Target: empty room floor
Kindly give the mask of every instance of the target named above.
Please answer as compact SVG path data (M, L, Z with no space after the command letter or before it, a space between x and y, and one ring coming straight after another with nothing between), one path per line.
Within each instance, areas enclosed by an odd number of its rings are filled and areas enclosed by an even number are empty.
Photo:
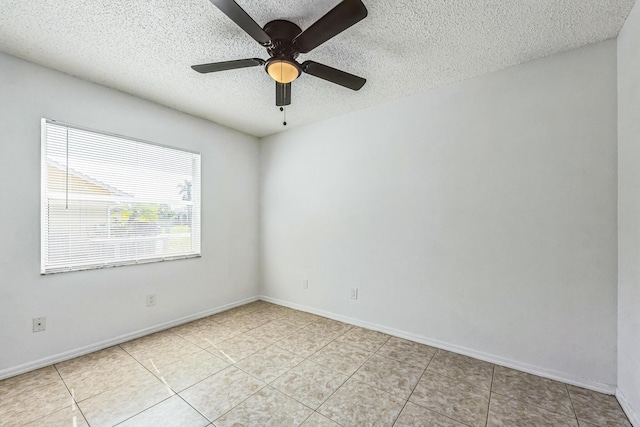
M579 388L325 318L260 301L256 301L215 315L22 375L0 381L0 426L224 426L438 426L455 427L506 426L561 426L588 427L631 426L614 397Z

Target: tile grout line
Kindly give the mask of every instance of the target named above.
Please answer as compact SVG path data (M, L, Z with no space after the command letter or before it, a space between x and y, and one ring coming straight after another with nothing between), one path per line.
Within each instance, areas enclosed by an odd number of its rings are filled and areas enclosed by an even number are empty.
M538 405L529 401L521 400L510 395L504 394L500 392L492 391L492 394L495 394L516 402L526 405L532 406L555 415L562 416L566 418L571 418L571 416L565 413L561 413ZM560 383L563 384L565 383ZM574 413L575 415L575 410Z
M469 427L472 427L465 422L455 419L448 415L437 411L432 409L427 408L418 403L408 400L407 401L420 407L428 411L432 412L449 419L459 424ZM447 351L441 349L437 349L430 361L420 379L418 382L419 383L422 378L426 373L433 360L437 356L438 352ZM447 378L452 378L448 376L444 376ZM414 391L417 387L417 383ZM440 374L435 374L438 375Z
M373 357L377 355L379 357L403 364L407 364L411 366L416 366L378 353L391 339L393 337L383 333L380 333L388 336L385 342L368 356L366 360L362 362L354 372L348 376L348 378L327 397L320 406L330 399L345 383L355 376L358 371ZM309 359L315 354L332 343L337 341L342 336L354 328L350 328L338 336L324 346L320 348L300 362L297 366L307 360L318 365L330 370L335 373L344 374L343 372L338 371ZM399 398L405 401L404 405L400 411L396 416L393 423L395 424L405 406L410 401L407 399L401 398L394 393L391 393L367 382L354 378L355 381L361 382L366 385L391 396ZM430 359L427 365L424 369L420 377L409 396L410 397L433 359L439 350L437 348L433 355ZM359 350L368 351L364 348L349 344L343 343L339 343L353 347ZM293 367L272 381L272 382L283 376L288 372L294 369L296 367ZM456 422L460 422L445 415L439 414ZM325 416L316 410L313 411L324 417ZM297 400L294 397L293 399L304 405L304 403ZM333 419L329 418L330 420L339 424ZM287 337L285 336L280 341ZM379 333L378 331L373 331Z
M173 397L177 395L178 394L175 394L165 398L158 402L146 408L141 411L134 414L121 421L120 421L113 425L114 427L120 425L125 422L149 410L165 402Z
M392 425L394 427L397 422L397 421L409 402L409 400L411 396L415 391L420 381L424 375L428 367L435 356L436 352L437 353L437 349L423 370L418 379L418 380L415 385L412 389L403 406L400 411L395 418Z
M270 384L283 376L304 362L308 361L331 371L331 372L343 374L328 367L320 364L310 359L315 354L328 346L346 333L353 328L353 326L333 338L328 342L324 345L317 349L311 354L307 356L302 356L293 352L304 359L296 365L279 376L273 380ZM344 426L331 418L325 416L316 410L321 406L335 394L349 379L353 374L351 374L348 378L339 385L316 409L311 408L313 413L306 419L300 425L304 424L314 413L318 413L318 415L328 419L342 427ZM306 325L296 331L297 332L316 322L321 321L318 319ZM297 402L305 406L310 407L291 396L285 395L291 398ZM271 345L275 345L287 337L294 334L290 334L282 338ZM271 386L276 390L283 393L276 388Z
M323 345L307 356L302 356L296 353L297 356L303 357L303 360L293 367L277 377L269 384L271 384L294 369L298 366L307 361L314 363L326 369L330 369L309 359L319 351L326 347L333 342L340 336L344 335L346 331L333 338ZM333 393L318 406L318 408L312 408L295 398L285 394L273 386L271 387L279 392L312 410L311 414L301 423L299 424L300 426L310 419L313 415L315 413L332 421L342 427L342 425L318 412L317 410L322 404L328 400ZM277 343L311 325L319 321L321 319L316 319L316 320L300 328L293 333L285 336L281 338L272 344L277 346ZM336 392L346 381L345 379L336 389ZM334 373L336 371L330 370ZM351 329L350 327L347 331Z
M489 426L488 425L490 410L491 406L491 402L493 394L492 393L494 377L495 377L495 364L493 364L491 380L491 382L489 390L489 400L487 410L487 416L485 424L485 427Z
M407 363L405 362L399 361L395 359L378 354L381 348L382 348L391 340L392 336L376 331L373 331L380 333L389 337L378 349L371 353L363 363L359 365L359 366L353 373L349 375L347 379L328 396L319 407L329 400L346 382L353 378L356 373L374 356L377 355L380 357L391 360L401 363ZM399 396L382 389L376 386L360 380L354 378L355 381L359 381L366 385L391 396L399 398ZM403 406L394 419L393 423L394 425L402 411L406 405L409 399L404 399L400 398L405 401ZM330 370L334 372L343 373L333 370L332 368L325 366L313 361L311 361ZM336 341L339 337L345 335L351 328L342 334L336 337L332 342ZM427 365L424 369L421 375L421 378L433 358L433 355L432 357ZM341 425L336 421L330 418L326 417L337 424ZM360 350L365 350L360 347L352 346ZM413 389L414 391L417 386L418 381ZM319 412L318 412L318 415L325 416ZM315 352L320 351L320 349Z
M232 366L246 374L264 383L264 386L257 390L246 398L226 411L216 418L216 420L220 418L226 414L230 412L255 395L260 391L266 388L266 387L270 387L274 390L289 398L291 397L283 393L271 385L273 382L302 363L309 359L303 357L303 360L298 363L280 375L269 382L263 380L248 372L241 367L237 366L237 363L250 357L270 347L274 346L280 349L288 352L296 356L301 357L301 356L297 354L281 348L275 345L278 342L290 335L319 320L311 322L308 324L297 329L290 334L282 337L274 342L259 350L249 355L235 363L231 363L226 369ZM248 332L252 330L256 329L269 323L285 317L285 315L278 317L273 319L263 325L258 326L254 328L249 328L248 330L229 338L230 340L234 337ZM312 414L310 416L316 411L298 400L291 398L301 404L312 410ZM206 378L209 378L214 375L222 371L219 371ZM211 424L215 422L215 420L210 420ZM208 421L210 419L205 416ZM230 323L234 321L233 318ZM189 388L193 386L192 384ZM203 380L198 382L205 381ZM222 342L227 340L223 340Z
M576 422L579 427L580 423L578 418L577 413L577 412L573 403L573 400L569 391L568 386L569 385L565 384L565 389L569 398Z
M122 348L120 344L111 347L109 348L118 347L130 357L136 363L153 375L162 382L168 387L168 385L161 380L154 374L128 351L126 349ZM121 384L115 386L104 390L101 392L82 400L87 400L103 394L114 389L130 382L136 378L132 378L125 381ZM164 399L149 407L117 423L116 425L120 424L133 417L149 409L173 396L169 396L168 398ZM79 402L76 402L76 406L78 406L78 410L82 412L79 406ZM86 422L90 425L89 421L83 413ZM175 393L173 389L170 390ZM66 387L66 381L65 384Z
M85 415L79 406L79 402L76 401L74 394L69 388L69 387L62 376L61 375L57 367L55 364L52 365L65 387L68 391L72 399L73 405L77 408L78 412L82 415L82 417L88 425L90 425ZM51 413L52 414L47 414L46 416L53 414ZM43 417L42 417L38 419L45 418Z
M179 392L165 383L175 394L173 395L177 396L190 407L193 409L211 424L213 424L215 420L211 420L196 408L181 395L180 393L190 388L223 371L230 368L232 366L248 375L253 376L240 368L236 366L236 363L231 363L224 368L219 370L203 379L191 385L183 390ZM234 409L238 406L243 403L251 397L253 396L268 385L266 382L265 385L249 396L241 402L231 408L215 419L217 419L223 416L227 413ZM232 336L224 340L220 341L221 342L228 340L254 329L258 327L254 328L249 328L248 330ZM171 396L170 397L142 411L134 416L136 416L145 411L174 396ZM201 350L203 351L207 351L207 353L211 354L215 357L218 357L207 349L211 347L207 347ZM174 333L176 335L196 345L196 344L186 338ZM223 326L225 325L219 322L216 322L219 325ZM260 311L261 310L250 311L249 313ZM233 322L237 319L231 319L230 322ZM215 322L215 319L209 319L211 320ZM143 364L142 366L149 370ZM132 355L131 357L135 359ZM151 372L154 376L153 372ZM127 350L122 349L125 351ZM246 356L249 357L251 356Z
M270 347L274 346L281 350L285 351L299 357L302 356L276 346L276 343L309 325L316 322L314 321L304 326L300 327L288 335L285 335L261 349L249 355L235 363L229 364L232 366L246 374L264 383L264 386L219 416L216 420L230 412L267 387L271 388L277 392L282 394L287 397L292 398L270 385L276 380L308 359L303 357L301 361L286 371L269 382L265 381L246 371L237 365L237 363L250 357ZM244 332L245 333L263 326L271 322L285 317L284 315L273 319L263 325L261 325ZM303 421L303 423L316 411L298 400L291 398L295 401L312 410L312 414ZM215 419L210 421L214 423Z
M144 365L128 351L119 344L113 347L118 347L128 355L134 361L144 369L154 376L157 379L162 382L165 386L171 390L174 394L154 404L149 407L144 409L121 421L116 423L115 425L119 425L132 418L148 410L169 399L177 394L168 384L161 379L156 376L149 368ZM104 390L100 393L83 400L87 400L105 393L113 389L121 386L130 382L136 378L133 378L118 385L108 389ZM89 421L85 418L88 425L90 425ZM163 330L158 332L164 332ZM172 333L171 331L168 332Z
M304 357L302 361L295 366L276 378L271 383L283 376L305 361L309 361L318 365L335 373L346 375L342 372L337 371L331 368L309 359L314 355L334 342L339 338L354 328L355 327L350 325L351 327L346 330L335 337L326 344L318 349L313 353L308 356ZM316 409L311 408L313 411L337 424L342 427L342 424L339 423L331 418L327 417L321 413L317 411L320 407L334 395L347 381L353 377L357 371L361 367L375 354L377 353L377 349L361 364L358 367L353 373L348 376L346 380L341 383ZM315 321L304 327L299 329L300 330L320 320L320 319ZM294 398L291 398L298 402L308 407L308 406ZM359 350L364 350L359 347L352 346ZM328 319L336 322L343 323L332 319ZM277 342L281 341L283 339L287 337L285 336Z
M492 375L492 380L491 385L493 381L493 371L495 371L495 364L470 357L470 356L463 355L445 350L437 348L436 356L440 352L452 353L452 354L466 358L471 359L475 362L479 362L488 364L493 366ZM454 376L449 374L448 371L443 372L434 372L434 375L436 375L447 378L453 380L460 381L460 379ZM477 385L473 385L474 388L481 389L485 389L482 387ZM470 383L470 381L465 380L465 382Z

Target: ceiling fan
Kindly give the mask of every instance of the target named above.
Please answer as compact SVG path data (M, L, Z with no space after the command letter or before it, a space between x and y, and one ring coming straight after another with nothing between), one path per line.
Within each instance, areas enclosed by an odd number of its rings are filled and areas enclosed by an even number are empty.
M291 82L300 76L303 72L356 91L366 83L365 79L331 67L313 61L295 62L300 53L306 54L325 42L358 22L367 16L367 10L361 0L344 0L304 31L298 25L286 20L274 20L269 22L262 28L233 0L209 0L228 17L260 44L265 47L270 58L266 60L255 58L219 62L191 66L198 73L207 73L263 65L266 71L276 82L276 106L291 105Z

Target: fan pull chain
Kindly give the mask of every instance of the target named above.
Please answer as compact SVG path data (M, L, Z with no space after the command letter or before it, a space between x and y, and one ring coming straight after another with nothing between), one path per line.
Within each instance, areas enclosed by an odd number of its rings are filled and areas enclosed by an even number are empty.
M283 113L283 126L285 126L287 125L286 120L286 110L284 107L280 107L280 109ZM280 67L281 79L280 81L283 81L283 68L282 63L280 63Z

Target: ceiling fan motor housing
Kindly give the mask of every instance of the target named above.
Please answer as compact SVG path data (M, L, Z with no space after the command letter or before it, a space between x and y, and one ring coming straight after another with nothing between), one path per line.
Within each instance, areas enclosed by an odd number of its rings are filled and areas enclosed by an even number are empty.
M296 47L293 41L296 36L302 32L301 28L292 22L284 20L274 20L266 24L263 29L269 36L271 39L271 45L266 47L270 56L274 57L294 59L298 57L299 51Z
M281 67L283 62L291 65L293 68L289 67L292 78L283 81L288 82L295 79L302 73L302 69L295 59L299 56L299 52L293 41L296 36L302 32L299 26L289 21L283 20L274 20L266 24L263 29L268 34L271 39L271 44L266 47L268 52L271 57L265 63L265 71L278 81L282 81L275 77L273 73L269 73L272 65Z

